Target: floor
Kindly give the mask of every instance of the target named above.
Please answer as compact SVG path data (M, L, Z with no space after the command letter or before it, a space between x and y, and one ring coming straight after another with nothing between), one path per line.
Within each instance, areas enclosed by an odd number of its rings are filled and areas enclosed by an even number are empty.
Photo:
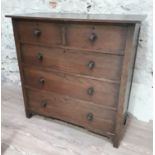
M119 149L114 148L109 140L105 137L94 134L83 129L63 122L39 116L34 116L30 119L25 118L23 102L21 90L19 86L12 85L7 83L2 85L2 155L152 155L153 150L152 141L153 141L152 137L153 135L152 122L146 123L139 121L131 117L128 123L128 128L119 148Z

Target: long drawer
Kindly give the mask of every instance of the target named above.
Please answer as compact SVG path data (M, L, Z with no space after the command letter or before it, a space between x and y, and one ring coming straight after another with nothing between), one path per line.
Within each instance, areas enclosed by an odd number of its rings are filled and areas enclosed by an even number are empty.
M46 93L39 91L29 90L27 91L29 102L29 107L31 111L47 116L48 116L64 120L65 121L80 125L88 129L98 133L103 134L107 132L112 132L113 130L114 120L115 116L115 112L110 110L104 109L103 107L89 103L90 102L83 101L78 99L74 99L70 97L65 96L56 94L57 93L52 93L46 92Z
M115 107L117 102L119 89L119 84L110 83L96 80L94 80L87 78L78 77L59 72L45 72L40 70L29 68L25 68L24 70L25 80L24 78L25 85L39 89L58 93L61 94L88 101L91 101L97 104L110 106Z
M74 73L79 74L96 77L99 78L103 78L113 80L120 80L121 73L121 69L123 58L122 56L110 55L106 54L102 54L90 52L82 52L79 50L67 50L60 48L51 48L36 46L28 45L24 44L21 46L22 56L22 62L28 65L34 65L40 67L45 67L58 70L65 71L69 73Z

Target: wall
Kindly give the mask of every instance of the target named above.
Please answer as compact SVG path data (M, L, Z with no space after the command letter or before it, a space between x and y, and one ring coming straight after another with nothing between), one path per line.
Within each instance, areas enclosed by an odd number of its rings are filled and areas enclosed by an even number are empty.
M16 57L15 51L15 47L12 28L10 19L4 17L5 14L38 12L61 12L84 13L97 13L120 14L147 14L147 17L143 23L142 26L139 42L138 52L136 62L135 71L131 95L129 111L138 119L144 121L148 121L153 119L153 115L152 84L152 40L152 0L132 0L128 1L120 0L51 0L49 3L49 0L12 0L10 1L2 0L2 61L2 80L6 82L10 81L19 84L20 82L19 78L19 74Z

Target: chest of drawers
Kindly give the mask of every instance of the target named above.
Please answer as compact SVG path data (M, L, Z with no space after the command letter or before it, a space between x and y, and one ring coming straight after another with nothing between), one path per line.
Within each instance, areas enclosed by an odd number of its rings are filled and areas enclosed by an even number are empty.
M16 15L9 15L12 19L18 59L24 99L26 115L29 119L34 114L39 114L68 122L85 128L91 131L111 138L115 147L118 147L123 131L127 117L127 112L134 67L138 38L142 16L97 15L63 14L39 13L38 14Z

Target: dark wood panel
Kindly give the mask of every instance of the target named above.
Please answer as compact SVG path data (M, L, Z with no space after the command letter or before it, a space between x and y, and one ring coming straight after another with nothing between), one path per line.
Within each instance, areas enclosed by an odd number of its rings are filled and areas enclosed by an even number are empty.
M107 51L107 52L112 53L123 54L124 50L126 37L126 33L127 27L111 25L85 25L71 24L67 26L66 44L67 46L83 48L84 49Z
M45 72L30 68L26 68L24 69L25 79L25 84L39 89L44 90L50 91L77 98L89 101L91 101L97 104L106 105L116 107L117 103L119 86L118 84L113 84L104 82L100 82L100 81L83 78L81 78L63 73L59 72Z
M21 82L21 84L22 90L24 102L25 109L25 113L27 117L29 116L29 112L27 108L28 99L26 91L24 87L24 81L23 83L24 78L24 74L21 60L22 59L21 56L22 58L21 54L21 50L20 52L21 48L19 39L18 30L18 22L14 19L12 19L13 30L14 32L14 36L16 48L16 52L19 69Z
M134 71L136 58L138 45L138 41L140 30L140 24L136 24L134 30L134 34L133 38L134 42L132 46L132 50L129 62L128 71L129 69L128 74L128 75L126 90L125 99L123 112L127 118L127 116L129 103L130 95L132 84ZM128 48L129 47L125 48L128 49Z
M60 48L68 50L79 51L87 52L92 53L94 53L101 54L99 53L104 54L113 55L120 56L124 56L124 52L123 51L125 50L120 51L119 53L117 52L103 50L99 50L93 49L94 50L89 49L85 49L77 47L73 47L64 45L65 44L61 45L57 45L47 44L35 42L23 41L25 42L21 41L19 42L22 44L26 44L34 46L39 46L50 48Z
M62 41L62 37L61 30L62 32L61 28L62 28L60 24L50 23L46 22L30 21L19 21L17 27L18 25L18 32L20 37L20 41L27 42L27 41L30 42L47 44L60 45Z
M131 80L133 68L132 68L134 64L134 59L136 52L136 45L138 40L137 39L139 31L139 25L130 25L128 28L128 32L126 44L125 50L125 54L123 63L123 67L121 76L121 81L119 93L118 108L117 106L118 111L116 115L115 125L115 129L114 146L117 147L118 147L123 134L123 129L125 126L124 122L125 118L124 110L126 107L125 103L126 104L128 104L128 102L130 91L130 87L131 83L130 83L129 79Z
M83 52L76 50L69 50L58 48L50 48L35 46L22 44L22 62L28 65L34 65L40 67L45 67L58 70L65 71L69 73L74 73L91 76L95 77L102 78L119 81L120 80L123 57L122 56L118 56L105 54L100 54L88 52Z
M115 112L110 110L104 109L103 107L80 100L71 98L66 96L59 95L54 93L44 93L40 91L36 91L28 90L29 102L29 108L33 111L37 113L43 114L43 115L52 117L64 120L65 121L80 125L90 130L95 131L101 134L105 133L106 132L112 132L113 130L113 121L115 116Z

